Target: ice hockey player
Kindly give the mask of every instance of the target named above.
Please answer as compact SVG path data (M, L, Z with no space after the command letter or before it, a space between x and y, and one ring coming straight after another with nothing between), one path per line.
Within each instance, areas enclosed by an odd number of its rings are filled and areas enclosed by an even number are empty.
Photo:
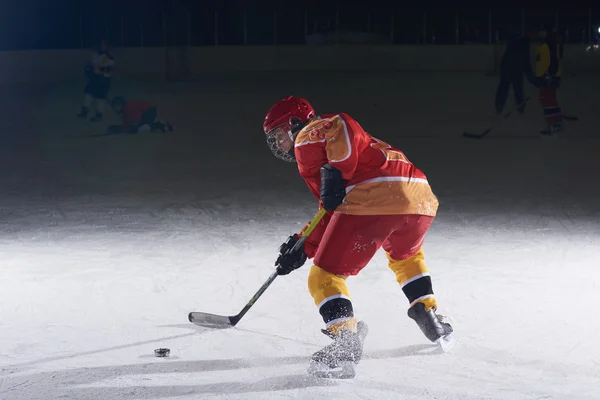
M84 91L84 99L82 107L78 117L83 118L87 118L90 107L94 99L96 100L96 115L89 121L97 122L102 120L105 100L110 89L111 77L115 62L114 58L110 52L106 41L102 40L99 47L92 55L85 68L85 72L87 79L87 84Z
M523 74L531 84L539 88L538 83L532 71L530 59L530 40L528 36L513 30L507 42L506 48L501 60L500 73L500 81L496 93L495 104L497 114L501 114L505 105L511 85L512 85L517 108L520 113L524 113L525 104L525 100L523 84Z
M563 48L558 36L557 32L552 30L549 26L544 26L539 34L542 43L537 47L535 72L540 90L539 95L543 110L545 120L548 128L540 133L545 136L554 136L563 130L563 115L557 99L557 91L561 83L562 69L561 61L563 53Z
M299 250L280 253L276 263L279 275L285 275L300 267L310 258L315 258L308 276L308 289L326 325L325 332L334 342L312 355L310 371L316 375L334 376L351 376L362 355L363 344L368 326L355 318L352 301L345 281L348 276L358 275L381 246L385 250L389 265L408 300L408 313L429 340L440 343L451 338L452 327L437 314L437 304L429 271L424 261L423 240L437 212L438 200L433 193L423 172L414 166L401 151L368 134L357 121L345 113L317 116L314 109L304 98L288 96L275 103L267 113L263 125L268 145L275 156L285 161L296 162L301 176L327 213ZM283 246L296 242L301 233L290 236Z
M155 132L159 131L164 133L173 131L172 125L165 121L157 120L158 110L156 105L148 101L140 100L133 100L127 101L121 96L117 96L111 102L111 107L122 119L122 125L113 125L108 128L108 132L113 134L124 133L130 133L132 134L146 132Z

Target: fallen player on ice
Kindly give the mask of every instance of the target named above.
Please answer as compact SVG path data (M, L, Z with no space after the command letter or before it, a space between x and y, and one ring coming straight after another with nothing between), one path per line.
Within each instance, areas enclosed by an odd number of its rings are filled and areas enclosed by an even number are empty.
M120 125L113 125L108 127L108 134L134 134L148 132L160 132L165 133L173 131L173 126L165 121L157 120L158 110L157 106L149 101L139 100L134 100L126 101L124 97L118 96L111 101L111 107L122 119L123 123Z

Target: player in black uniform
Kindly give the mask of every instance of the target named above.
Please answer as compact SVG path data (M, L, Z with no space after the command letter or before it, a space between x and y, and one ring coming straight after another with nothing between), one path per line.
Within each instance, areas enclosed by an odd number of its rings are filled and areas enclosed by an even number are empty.
M531 84L539 88L539 84L533 73L530 61L530 41L529 37L513 30L510 36L504 53L502 57L500 69L500 81L496 93L495 104L497 114L502 113L507 99L509 90L512 84L516 103L520 113L523 113L525 108L523 85L524 83L523 74Z

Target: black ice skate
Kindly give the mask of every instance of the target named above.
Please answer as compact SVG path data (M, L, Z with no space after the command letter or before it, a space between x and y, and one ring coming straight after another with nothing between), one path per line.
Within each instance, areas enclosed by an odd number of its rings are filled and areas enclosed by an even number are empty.
M357 322L357 333L346 330L341 331L339 335L334 335L325 329L323 332L334 340L334 342L314 354L311 359L308 373L316 377L323 378L348 379L355 377L355 367L360 361L362 356L364 340L368 332L368 326L362 321Z
M158 121L154 122L150 125L152 130L155 131L153 130L159 131L163 133L168 133L173 131L173 126L168 123L169 122L163 121Z
M415 321L426 337L431 341L438 344L443 351L448 351L454 344L453 330L452 326L448 323L447 318L436 314L436 311L432 307L429 311L425 311L425 305L419 302L408 309L408 316Z
M79 114L77 114L77 117L84 119L87 118L89 109L86 107L82 107L82 108Z
M96 114L92 119L91 117L90 122L98 122L102 121L103 117L103 114L101 113L96 113Z

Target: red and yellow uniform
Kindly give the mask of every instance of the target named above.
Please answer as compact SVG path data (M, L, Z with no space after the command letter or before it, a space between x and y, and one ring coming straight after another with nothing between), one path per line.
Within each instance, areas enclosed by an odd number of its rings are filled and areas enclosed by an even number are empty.
M550 129L558 130L562 129L562 111L557 98L557 91L560 85L562 74L562 60L563 47L557 34L551 31L537 48L535 62L535 72L540 88L539 98L543 109L545 119Z
M536 48L536 60L535 69L536 77L542 78L546 75L560 78L562 74L562 64L561 60L562 48L562 44L550 40L542 43Z
M155 104L151 102L142 100L131 100L127 101L123 109L123 129L127 131L134 125L139 126L145 124L151 124L155 119L157 115L157 110Z
M305 251L309 257L314 257L314 264L309 275L309 290L328 328L336 333L339 329L355 329L351 300L345 282L347 276L357 274L368 263L379 248L383 246L389 260L389 266L394 272L411 306L418 302L424 303L427 309L437 307L428 270L424 262L424 255L421 246L425 235L437 212L439 202L430 187L425 174L411 163L403 152L370 135L349 115L343 113L312 118L296 136L294 152L300 174L314 195L320 199L320 168L327 163L339 170L346 185L346 196L342 204L333 212L326 215L306 241Z

